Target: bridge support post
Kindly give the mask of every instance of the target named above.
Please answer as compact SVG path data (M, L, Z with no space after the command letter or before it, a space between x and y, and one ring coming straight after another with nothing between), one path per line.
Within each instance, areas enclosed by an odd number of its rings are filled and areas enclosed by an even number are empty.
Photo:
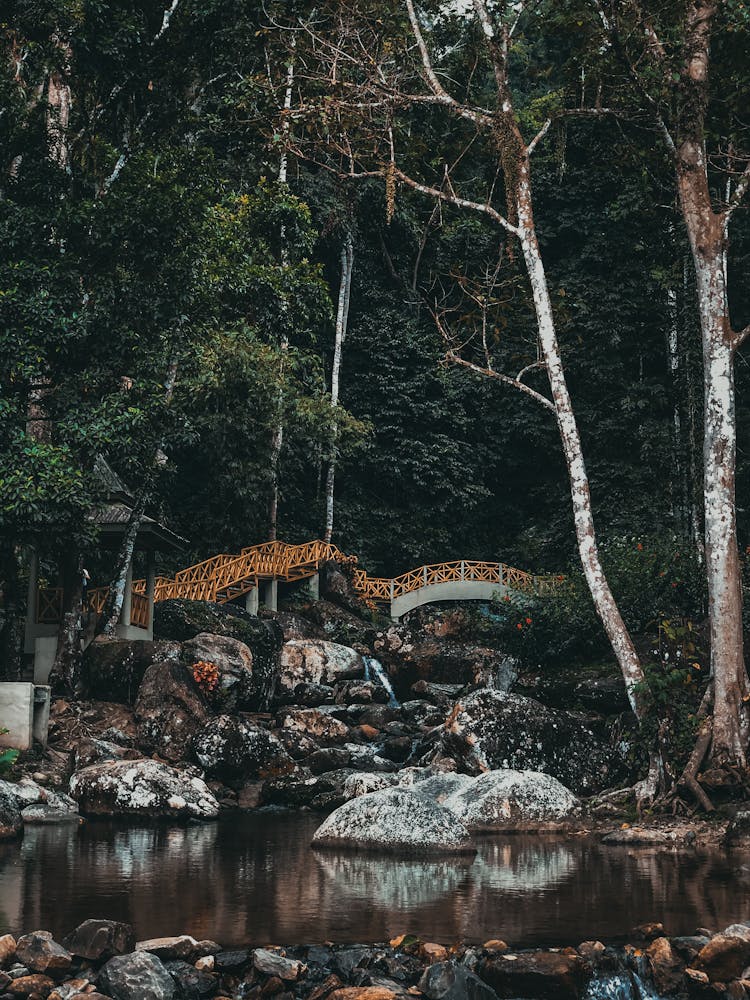
M266 608L274 612L278 610L278 581L275 579L271 579L266 582L264 590L264 600L263 602Z
M317 601L320 597L320 575L317 571L313 576L309 578L307 588L310 598Z
M259 606L259 591L257 585L245 594L245 610L252 615L257 615Z

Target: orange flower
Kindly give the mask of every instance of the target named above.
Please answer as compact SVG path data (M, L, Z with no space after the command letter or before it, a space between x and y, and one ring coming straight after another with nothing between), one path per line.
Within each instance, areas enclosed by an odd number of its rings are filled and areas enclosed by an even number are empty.
M528 616L525 620L527 625L531 625L532 623L532 619L529 617Z
M643 551L643 547L642 543L639 542L637 545L637 550L639 551Z
M517 623L516 627L518 630L522 630L523 626L524 625L520 622L518 623Z

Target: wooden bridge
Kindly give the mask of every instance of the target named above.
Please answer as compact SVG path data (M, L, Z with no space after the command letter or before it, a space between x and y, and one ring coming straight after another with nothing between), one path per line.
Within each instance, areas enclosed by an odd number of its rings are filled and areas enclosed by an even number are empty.
M500 562L457 560L419 567L394 578L372 577L357 567L357 557L345 555L334 545L320 541L298 544L275 541L244 548L239 554L219 554L178 572L173 578L156 577L153 583L153 600L157 601L178 598L226 603L244 596L247 609L256 613L260 601L259 588L264 585L264 604L273 610L277 608L278 583L310 580L312 595L318 597L319 567L329 560L354 567L354 587L363 600L388 609L392 618L397 619L416 607L437 601L460 600L489 600L512 590L538 594L548 592L556 584L556 578L535 576ZM133 609L147 599L147 580L134 580L133 585ZM89 592L92 609L98 610L106 598L106 587Z

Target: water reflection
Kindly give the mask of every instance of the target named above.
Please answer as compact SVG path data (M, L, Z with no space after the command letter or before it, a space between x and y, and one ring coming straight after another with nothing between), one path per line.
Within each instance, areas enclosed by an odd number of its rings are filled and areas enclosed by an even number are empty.
M227 817L210 825L127 825L94 820L79 828L44 826L28 829L22 844L0 844L0 932L46 928L61 936L88 916L108 917L133 922L139 937L186 932L227 944L283 942L378 941L407 930L444 942L502 937L516 945L576 943L588 938L622 939L636 923L661 919L671 933L689 933L701 925L717 928L750 917L746 880L735 875L749 859L742 855L606 848L589 838L553 836L482 837L476 858L410 859L311 850L309 844L320 817L310 814L268 813Z

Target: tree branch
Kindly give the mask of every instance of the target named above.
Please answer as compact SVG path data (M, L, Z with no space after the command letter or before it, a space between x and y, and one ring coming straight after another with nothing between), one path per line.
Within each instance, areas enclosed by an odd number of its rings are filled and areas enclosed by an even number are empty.
M513 387L533 399L551 412L556 413L555 405L550 399L525 384L512 377L490 368L484 368L457 355L449 349L445 356L446 361L468 369L484 377L500 381Z
M394 170L395 176L405 184L415 190L450 204L486 215L507 231L517 236L521 235L519 229L510 222L489 204L472 201L430 186L422 184L402 172L399 168L395 166Z

